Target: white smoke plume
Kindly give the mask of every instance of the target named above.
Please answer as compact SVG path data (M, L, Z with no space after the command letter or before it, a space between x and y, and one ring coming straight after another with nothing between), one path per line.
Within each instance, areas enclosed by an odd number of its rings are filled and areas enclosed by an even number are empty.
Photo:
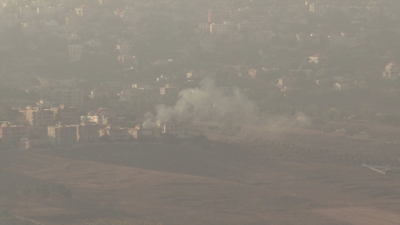
M281 128L293 128L291 127L305 128L309 127L311 125L311 121L310 120L305 114L301 112L297 112L295 116L280 116L269 118L266 125L269 129L273 130Z
M156 116L148 112L145 116L146 120L143 124L143 128L150 128L155 126L157 121L165 121L171 118L182 121L192 120L213 122L211 121L220 121L228 118L240 122L253 115L257 111L255 104L246 97L237 89L232 89L228 91L216 85L214 80L210 79L201 80L200 87L182 90L179 94L179 99L174 106L170 107L163 105L158 106L156 109Z

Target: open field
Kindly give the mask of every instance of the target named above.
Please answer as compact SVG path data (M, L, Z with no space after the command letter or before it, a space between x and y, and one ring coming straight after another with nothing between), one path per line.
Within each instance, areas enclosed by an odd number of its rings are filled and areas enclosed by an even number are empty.
M391 225L398 224L400 220L400 216L399 214L387 212L375 209L369 208L341 208L337 209L318 210L316 211L320 213L333 219L335 219L352 224L357 225L374 225L378 224L383 225Z
M274 159L253 154L247 149L227 144L215 143L207 150L190 144L172 145L140 143L94 145L67 150L36 152L0 152L0 209L7 209L13 214L33 219L44 224L91 224L83 221L93 221L100 218L109 219L124 218L136 221L152 221L148 224L265 224L327 224L331 225L348 224L366 224L364 215L368 215L375 224L400 224L398 218L400 210L400 180L380 175L357 165L348 165L301 160ZM34 196L22 196L22 187L27 186L33 188L41 184L62 184L72 189L72 199L67 199L52 193L46 198Z

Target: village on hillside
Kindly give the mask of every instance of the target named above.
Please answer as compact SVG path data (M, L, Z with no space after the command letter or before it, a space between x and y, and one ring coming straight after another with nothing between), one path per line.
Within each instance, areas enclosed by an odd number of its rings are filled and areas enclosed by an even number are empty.
M300 112L309 118L333 121L347 121L372 122L395 125L400 124L400 112L398 94L400 90L400 22L400 2L392 0L351 1L257 0L247 1L217 0L128 0L0 0L0 136L2 149L21 148L25 149L46 146L68 146L78 143L92 143L102 141L126 141L164 136L191 137L188 118L156 118L152 127L143 127L146 113L154 113L159 105L174 106L181 97L180 91L199 87L205 79L212 79L224 93L233 94L238 90L257 106L257 120L264 121L275 115L295 116ZM229 118L218 121L229 125L229 129L241 130Z

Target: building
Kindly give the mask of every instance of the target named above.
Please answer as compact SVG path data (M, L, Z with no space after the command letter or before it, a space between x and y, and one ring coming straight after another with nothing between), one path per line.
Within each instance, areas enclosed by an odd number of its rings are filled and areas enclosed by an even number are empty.
M22 149L26 149L37 148L44 147L48 145L48 140L46 139L30 139L27 137L22 137L20 140L20 148Z
M75 7L75 12L77 16L81 17L85 17L90 16L94 13L95 9L92 5L88 5L84 4L80 6L76 8Z
M274 33L270 32L251 32L253 33L249 33L249 43L255 45L270 45L272 41L272 39L275 35Z
M139 67L139 61L137 57L132 55L124 55L122 54L118 56L118 62L122 65L129 68L129 70L132 70ZM134 68L131 68L132 67Z
M69 106L81 106L84 104L83 99L83 92L77 89L56 89L50 92L50 97L53 101L54 102L58 104L61 104Z
M160 90L160 94L163 96L178 96L179 93L179 89L176 87L172 87L167 84L165 87L161 87Z
M222 10L208 10L207 17L207 21L210 23L222 23L226 16L226 13Z
M31 6L26 5L23 7L19 7L19 12L20 16L24 19L31 19L36 13Z
M70 45L69 48L69 56L70 62L80 61L83 49L83 46L81 45Z
M36 11L37 15L41 16L47 19L53 18L55 14L56 16L56 13L61 13L64 9L64 7L59 5L57 6L40 6L36 7Z
M208 23L200 23L198 24L198 28L201 32L205 32L206 33L210 31L210 24Z
M213 34L226 34L230 33L235 30L235 26L233 24L225 22L221 23L214 23L210 25L210 33Z
M100 127L98 124L82 123L77 127L77 141L83 143L88 143L95 142L99 141L99 131Z
M33 108L29 107L26 110L26 119L32 127L45 127L54 125L54 113L53 111L49 109L45 109L38 107Z
M143 126L139 125L138 124L135 128L138 132L138 138L149 138L153 137L154 133L154 130L151 128L143 128Z
M80 120L80 116L79 109L75 107L68 107L64 105L60 105L59 107L50 109L53 111L54 115L54 119L56 122L60 122L64 125L74 125L79 124Z
M102 124L102 116L100 115L89 115L85 116L81 116L80 118L80 122L83 123L89 123L98 124Z
M298 33L297 35L296 33L296 38L297 42L300 47L317 47L321 45L321 35L314 33L310 33L312 34L307 35L303 33Z
M90 95L89 97L93 99L100 98L109 98L109 92L106 88L102 87L98 87L92 90Z
M141 134L140 130L139 130L135 128L132 128L128 130L129 136L130 134L130 138L136 139L140 138Z
M164 122L158 121L158 124L157 124L160 129L162 134L167 134L172 135L178 137L184 137L186 134L186 128L185 123L177 121L178 120L172 119L170 119Z
M204 51L211 51L215 49L216 45L216 39L212 37L208 37L203 39L201 39L199 44L200 44L201 49Z
M239 33L235 31L230 33L229 34L229 42L232 43L236 43L244 41L244 34Z
M129 140L131 135L129 131L131 129L129 128L116 127L111 125L107 125L107 127L98 131L99 133L100 138L106 137L111 141L125 141Z
M203 70L190 70L186 75L187 79L197 79L202 80L200 79L210 78L215 79L217 75L216 76L216 72Z
M309 6L309 10L310 12L321 16L325 14L327 10L327 6L322 4L323 3L314 2L316 3L310 3Z
M116 49L118 50L120 54L125 55L130 55L132 52L132 45L128 43L124 43L116 45Z
M60 124L55 125L57 126L49 126L48 129L48 138L49 144L54 145L69 145L77 143L77 129L78 125L68 125L64 126Z
M75 29L81 27L82 23L82 18L80 17L75 13L74 13L70 12L72 13L67 14L65 18L66 26L66 27Z
M350 84L346 83L335 83L333 87L333 89L337 91L348 90L350 89Z
M87 116L81 116L80 119L81 123L89 123L102 125L113 124L122 122L125 118L123 117L117 117L117 113L112 110L110 110L106 108L99 108L99 109L89 112Z
M21 138L27 135L28 135L28 128L25 126L12 126L6 123L3 123L0 128L0 139L1 139L3 143L12 144L14 144L19 143Z
M328 35L329 45L331 49L342 48L354 48L358 46L358 41L357 37L349 37L344 33L340 33L342 34L329 36Z
M134 96L134 92L128 89L127 90L123 90L119 93L118 94L119 98L120 96L119 102L129 102L132 98Z

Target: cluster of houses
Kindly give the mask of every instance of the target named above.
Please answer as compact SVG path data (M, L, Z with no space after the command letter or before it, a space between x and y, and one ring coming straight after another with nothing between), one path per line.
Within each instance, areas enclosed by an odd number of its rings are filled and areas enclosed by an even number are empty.
M109 141L113 142L134 140L144 138L154 138L155 130L159 130L160 135L172 135L179 138L187 136L186 124L173 119L169 119L164 121L157 121L157 126L145 129L140 125L133 127L118 126L123 123L124 118L119 117L114 113L107 109L101 108L89 113L85 116L81 116L78 108L61 105L56 107L48 107L52 104L41 100L35 107L28 106L24 109L19 110L20 117L23 117L28 124L24 125L12 125L7 122L2 122L0 129L0 139L2 143L11 147L27 149L31 148L49 146L68 146L80 143L93 143L101 141Z
M112 0L90 0L86 1L62 0L47 1L43 0L22 1L14 0L0 0L0 52L12 54L21 49L13 35L23 35L27 43L23 53L15 57L4 58L8 72L0 75L0 87L14 88L31 93L39 93L48 97L56 106L44 101L20 110L20 116L27 124L19 126L2 123L0 133L1 141L15 145L20 142L25 146L48 144L57 145L105 140L128 140L150 135L150 131L141 127L129 128L123 127L122 118L104 109L100 109L83 116L80 110L87 103L86 98L98 100L116 97L119 104L129 103L141 93L160 95L165 99L177 96L184 85L207 78L217 78L224 73L235 78L242 77L254 79L262 91L266 89L286 91L295 86L295 80L286 65L298 64L306 56L308 66L324 70L329 53L352 50L374 48L388 52L385 56L370 55L373 62L381 59L377 75L392 82L400 78L400 70L397 62L387 47L381 47L378 40L389 31L392 37L400 36L400 28L396 26L382 26L381 22L392 24L399 20L400 6L398 1L385 0L361 1L344 4L328 0L308 1L286 1L264 0L242 1L220 0L211 1L197 0L190 1L170 0L144 1L120 1L126 3L116 6ZM96 83L98 73L92 70L93 65L85 65L85 57L95 60L113 57L119 69L109 76L103 84ZM314 78L315 87L327 88L323 83L328 83L330 89L340 91L349 89L356 85L354 79L342 79L348 75L332 72L329 78ZM55 78L55 74L42 74L54 67L53 62L64 62L65 68L80 65L79 69L90 71L85 79ZM184 126L172 120L157 124L163 133L185 136ZM134 74L141 83L116 82L116 74ZM252 51L258 60L242 60L254 55L245 55ZM357 60L362 52L357 52L347 61ZM366 86L361 77L357 82L357 86ZM149 83L148 74L154 75L154 81ZM55 50L48 58L50 45ZM167 43L179 43L168 49ZM21 31L13 33L17 28Z
M188 64L197 62L187 62L192 54L197 54L199 50L208 54L216 53L231 56L231 48L263 48L273 46L294 48L300 51L315 51L310 57L310 63L321 63L322 54L313 54L325 50L354 49L361 46L377 46L374 37L379 37L382 28L372 23L381 19L392 21L398 20L398 9L396 1L378 0L357 4L353 3L339 4L324 0L314 1L301 1L294 3L278 3L272 0L260 1L249 1L240 5L227 0L209 1L183 1L173 0L143 1L130 1L118 8L113 7L112 1L99 0L87 1L81 4L71 0L44 1L40 0L20 2L16 0L0 0L0 34L22 23L22 33L31 41L30 47L33 52L43 50L50 40L57 39L68 46L61 46L59 55L71 62L80 62L84 54L112 55L122 66L122 71L139 71L142 65L150 63L153 67L167 66L180 60ZM139 52L137 46L142 45L161 29L168 33L167 37L182 42L176 52L171 52L171 55L176 55L176 59L161 59L145 62L150 59L138 58ZM79 106L83 104L82 95L77 89L69 88L51 91L52 98L67 105ZM189 80L216 76L216 70L193 69L188 68L186 72ZM19 66L37 66L50 64L47 59L36 57L31 59L27 57L16 62ZM111 25L102 23L112 19L124 28L123 35L116 34ZM342 17L350 29L339 29L343 23L333 27L331 17ZM11 48L14 44L9 43L5 35L0 35L0 50ZM398 79L398 74L392 72L389 64L382 77L390 79ZM251 68L245 72L254 79L262 71ZM156 26L150 27L150 21L163 22L163 30ZM400 28L393 26L389 28L393 34L400 35ZM170 87L166 87L159 91L163 95L174 90ZM108 94L98 89L91 97ZM24 83L22 75L20 80L14 82L17 87ZM183 33L190 33L191 38L183 40ZM167 80L167 75L161 75L157 80ZM157 6L161 4L169 7L167 11ZM7 77L8 86L15 78ZM71 99L61 99L66 95L71 95ZM110 44L116 48L110 52ZM365 22L371 22L369 26L365 26ZM130 93L120 93L124 97ZM287 61L293 60L289 55Z

